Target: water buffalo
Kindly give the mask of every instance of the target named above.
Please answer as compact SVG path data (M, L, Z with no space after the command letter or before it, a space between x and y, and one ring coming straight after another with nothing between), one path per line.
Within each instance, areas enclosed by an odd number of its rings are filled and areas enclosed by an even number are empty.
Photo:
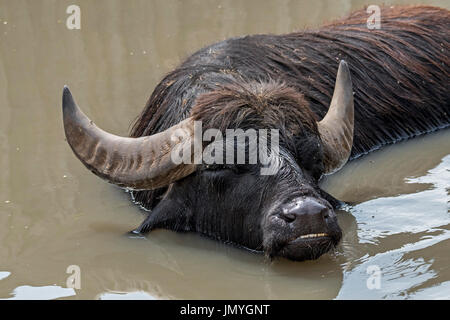
M383 7L381 13L381 29L368 30L367 24L368 15L365 10L355 12L346 18L316 29L284 35L258 35L229 39L207 47L195 53L158 84L132 129L130 138L120 137L105 132L95 126L76 105L67 86L63 93L63 119L67 141L80 161L94 173L112 183L131 190L133 200L149 210L148 216L135 233L144 234L156 228L196 232L215 239L265 253L269 257L284 257L294 260L315 259L336 246L342 235L334 210L342 203L319 188L318 181L322 176L339 170L346 162L388 144L449 126L450 122L449 69L449 43L450 15L448 10L432 7L414 6L410 7ZM175 163L171 156L174 149L183 146L192 151L194 121L201 121L204 130L216 128L224 132L228 129L276 129L279 133L279 151L270 153L277 164L276 173L269 175L260 174L261 163L232 164ZM201 149L209 144L202 141ZM180 130L185 138L176 135Z

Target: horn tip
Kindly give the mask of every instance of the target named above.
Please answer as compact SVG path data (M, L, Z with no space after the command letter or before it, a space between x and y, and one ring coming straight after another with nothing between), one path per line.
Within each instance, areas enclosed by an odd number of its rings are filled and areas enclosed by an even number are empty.
M66 85L64 85L63 90L63 97L66 97L71 96L71 93L68 86Z
M66 94L70 94L70 91L68 85L64 85L63 90L63 94L65 95Z
M72 95L67 85L64 85L63 90L62 103L63 111L70 109L72 109L75 107L75 103L73 99Z
M352 86L352 82L349 68L348 64L345 60L341 60L339 64L338 72L337 73L337 77L336 81L341 81L347 86L345 87L350 88L351 91Z
M340 66L348 66L348 62L347 64L346 60L341 60L340 62Z
M349 72L349 68L348 64L345 60L341 60L339 64L339 69L340 69L346 72Z

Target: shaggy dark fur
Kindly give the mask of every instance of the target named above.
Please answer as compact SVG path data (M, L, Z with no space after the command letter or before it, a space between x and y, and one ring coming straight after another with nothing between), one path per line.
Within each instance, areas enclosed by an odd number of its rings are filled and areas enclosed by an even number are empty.
M258 118L258 108L276 104L282 106L294 101L302 108L290 114L272 112L272 116L283 122L286 136L301 129L316 133L317 129L304 114L313 112L318 121L325 115L332 95L338 64L341 59L346 60L350 66L355 95L355 135L352 154L354 158L387 144L448 126L450 122L449 53L450 14L448 10L431 7L409 7L381 8L381 30L369 30L366 25L368 16L365 10L357 11L348 17L325 26L319 29L283 35L258 35L226 40L203 49L194 54L178 68L166 76L155 89L142 113L133 126L131 136L136 137L154 134L166 129L192 114L208 126L231 127L240 125L238 107L246 106ZM134 192L135 200L147 208L152 208L166 189ZM259 119L261 127L268 125L263 119Z

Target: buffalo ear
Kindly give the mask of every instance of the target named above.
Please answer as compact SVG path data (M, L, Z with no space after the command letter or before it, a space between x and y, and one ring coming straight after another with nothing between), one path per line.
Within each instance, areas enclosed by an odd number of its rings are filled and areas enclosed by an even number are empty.
M343 59L340 63L336 79L334 91L331 103L328 111L324 118L318 124L318 128L324 151L324 162L325 174L330 174L339 170L348 160L350 156L353 143L354 119L354 107L352 81L347 63Z

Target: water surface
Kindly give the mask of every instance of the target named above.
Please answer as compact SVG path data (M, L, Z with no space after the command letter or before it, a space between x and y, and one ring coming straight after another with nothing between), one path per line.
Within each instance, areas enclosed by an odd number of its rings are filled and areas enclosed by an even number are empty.
M450 298L450 215L449 211L450 151L450 129L385 148L349 164L342 171L322 181L324 189L337 197L352 204L338 214L344 233L343 240L335 252L323 256L318 260L299 263L282 260L267 262L263 257L191 234L178 234L162 230L153 232L145 239L130 239L123 235L141 223L145 215L130 200L125 192L100 180L83 167L73 154L64 139L61 117L61 90L68 83L82 109L103 129L126 136L130 124L139 113L158 81L186 57L203 46L233 36L258 33L284 33L320 25L324 21L342 16L364 5L365 1L246 1L129 1L107 0L85 1L50 1L0 0L0 298L41 299L209 299L222 298L245 299ZM82 16L81 30L68 30L65 26L67 5L80 4ZM67 267L77 264L81 271L81 289L67 288ZM368 289L367 282L371 265L381 269L380 289ZM449 1L421 1L450 8ZM390 4L410 3L410 1L385 1Z

